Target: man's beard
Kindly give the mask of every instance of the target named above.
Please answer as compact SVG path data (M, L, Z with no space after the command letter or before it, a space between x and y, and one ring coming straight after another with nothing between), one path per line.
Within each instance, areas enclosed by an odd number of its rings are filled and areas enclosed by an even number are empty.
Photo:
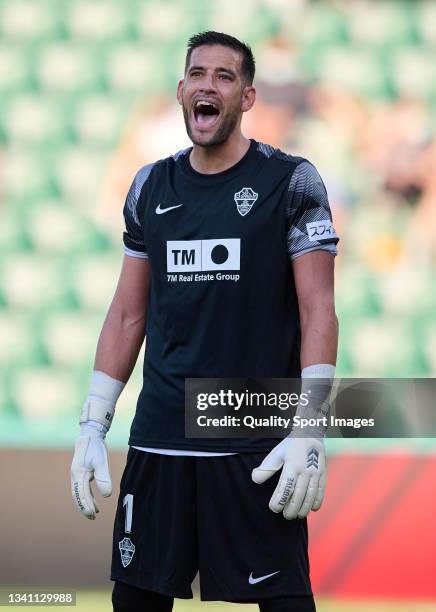
M209 141L204 142L196 141L190 128L189 117L189 112L183 103L183 113L186 129L188 136L193 143L200 146L209 147L225 143L237 125L240 111L235 108L231 113L226 116L223 116L220 125L214 134L212 134Z

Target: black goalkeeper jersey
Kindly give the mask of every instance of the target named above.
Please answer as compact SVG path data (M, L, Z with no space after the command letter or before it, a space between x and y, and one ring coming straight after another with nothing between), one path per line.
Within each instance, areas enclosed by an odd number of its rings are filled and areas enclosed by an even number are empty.
M269 146L252 140L246 155L233 167L217 174L200 174L190 166L188 149L139 170L128 193L124 210L125 224L124 242L126 255L150 259L151 290L148 314L143 386L138 400L129 440L131 446L223 452L256 452L270 450L275 442L270 439L189 439L184 437L184 378L300 377L300 327L297 298L290 260L313 250L327 250L335 254L338 239L333 228L326 190L314 166L304 158L291 156Z

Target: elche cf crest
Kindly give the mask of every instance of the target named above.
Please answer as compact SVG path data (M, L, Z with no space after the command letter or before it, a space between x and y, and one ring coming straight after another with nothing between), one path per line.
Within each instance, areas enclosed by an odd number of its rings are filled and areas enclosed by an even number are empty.
M119 543L119 548L121 556L121 561L124 568L126 568L131 562L133 558L135 550L135 547L130 538L125 537Z
M234 198L237 208L237 209L241 216L245 216L251 209L254 204L258 198L258 194L252 188L248 187L244 187L238 192L234 194Z

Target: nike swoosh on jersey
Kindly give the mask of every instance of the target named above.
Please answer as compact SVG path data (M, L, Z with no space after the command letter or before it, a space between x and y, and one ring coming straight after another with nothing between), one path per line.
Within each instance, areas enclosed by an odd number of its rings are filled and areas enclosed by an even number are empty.
M256 578L253 577L252 572L251 573L248 579L249 584L253 585L258 583L279 573L281 571L276 571L276 572Z
M180 207L184 205L182 204L176 205L165 208L161 208L161 204L159 202L159 204L156 208L155 212L159 215L159 214L163 214L167 212Z

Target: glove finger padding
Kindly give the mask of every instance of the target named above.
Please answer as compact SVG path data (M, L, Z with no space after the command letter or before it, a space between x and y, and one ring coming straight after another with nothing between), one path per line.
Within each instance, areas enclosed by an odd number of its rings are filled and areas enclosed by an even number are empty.
M304 470L301 473L306 477L301 482L302 492L296 490L294 495L295 499L291 500L289 504L289 508L285 508L284 514L286 518L305 518L313 507L317 508L315 502L321 503L326 476L325 473L325 459L324 444L315 439L308 439L301 443L303 445L306 465ZM300 488L300 480L296 486Z
M318 491L320 478L317 474L309 478L310 479L304 499L300 509L297 514L298 518L306 518L313 506L314 501Z
M84 516L91 520L95 519L96 515L99 511L91 489L90 483L94 477L94 471L92 467L86 464L86 457L91 441L89 436L79 436L75 445L75 451L71 468L71 487L73 500L78 508Z
M320 477L318 485L318 489L312 506L312 511L318 511L322 504L324 498L326 486L326 471L324 470Z
M112 493L112 484L109 467L108 454L106 445L103 441L97 457L94 458L94 476L98 489L103 497L109 497Z
M91 520L95 519L95 517L99 510L96 504L91 490L90 483L92 476L91 472L83 470L81 474L77 475L72 473L72 483L71 481L73 499L76 505L85 517Z
M286 444L284 444L286 440L283 441L270 451L270 452L264 459L260 465L252 470L252 479L255 483L260 484L264 483L267 480L283 466L285 459Z
M274 512L278 513L283 510L289 498L293 495L297 479L297 474L288 470L283 469L278 483L269 503L269 508Z
M297 478L293 494L289 498L283 510L283 515L288 521L297 517L305 498L310 479L309 475L300 473Z

